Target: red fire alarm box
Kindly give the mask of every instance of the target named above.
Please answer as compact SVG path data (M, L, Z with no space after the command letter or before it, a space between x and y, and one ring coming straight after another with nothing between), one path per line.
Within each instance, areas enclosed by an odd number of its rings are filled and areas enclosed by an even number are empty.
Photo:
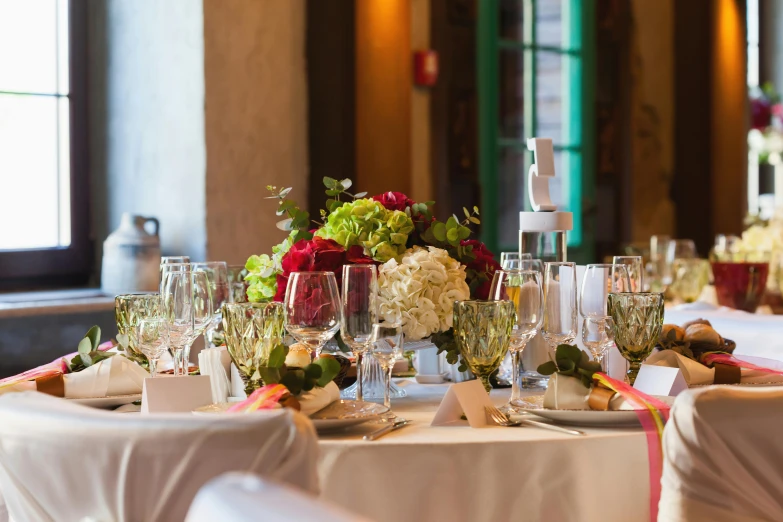
M416 85L429 87L434 86L437 80L438 72L438 56L436 51L430 50L423 50L414 52L414 81Z

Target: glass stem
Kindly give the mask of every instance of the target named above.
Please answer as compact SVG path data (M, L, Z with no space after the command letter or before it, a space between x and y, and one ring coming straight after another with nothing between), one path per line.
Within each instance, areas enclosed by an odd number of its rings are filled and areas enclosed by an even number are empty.
M181 375L185 376L189 376L189 358L192 342L186 345L183 350L183 354L181 362L182 366L181 367Z
M173 373L174 376L179 376L181 371L181 365L183 353L183 348L176 347L172 347L173 354L174 358Z
M605 353L601 353L595 356L596 360L600 365L601 367L601 371L606 374L606 360Z
M157 373L157 367L158 359L156 358L148 358L149 364L149 370L150 376L151 378L155 378Z
M390 393L391 387L391 382L393 367L393 365L384 365L383 368L385 376L384 401L384 406L388 407L390 413L391 411Z
M357 385L356 390L356 401L363 401L363 390L362 371L364 356L364 352L356 352L356 366L357 370L356 375L356 381Z
M511 366L512 372L512 388L510 401L512 403L520 398L520 384L521 373L519 370L519 358L520 352L515 350L511 354L512 362Z

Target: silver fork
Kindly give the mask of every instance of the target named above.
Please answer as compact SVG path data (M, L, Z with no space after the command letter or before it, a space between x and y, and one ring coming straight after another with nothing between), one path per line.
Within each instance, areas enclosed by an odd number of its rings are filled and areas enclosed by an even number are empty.
M485 407L485 411L490 417L494 423L501 426L510 427L524 425L528 425L572 435L582 436L586 434L578 430L570 429L529 419L523 419L516 421L512 421L502 412L493 406L491 407Z

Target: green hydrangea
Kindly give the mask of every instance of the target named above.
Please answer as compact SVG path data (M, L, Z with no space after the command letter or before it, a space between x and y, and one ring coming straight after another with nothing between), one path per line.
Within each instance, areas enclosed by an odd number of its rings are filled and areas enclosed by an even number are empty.
M333 240L346 248L357 245L362 246L369 255L377 261L384 262L397 257L405 252L408 236L414 229L413 221L404 212L387 210L383 205L376 201L369 199L358 199L344 204L330 213L324 226L316 232L317 236Z
M247 261L245 267L248 271L248 275L245 278L249 285L247 290L248 300L251 302L261 302L270 301L275 295L277 291L277 275L282 273L282 258L290 249L293 243L293 232L281 243L272 248L273 255L253 255Z

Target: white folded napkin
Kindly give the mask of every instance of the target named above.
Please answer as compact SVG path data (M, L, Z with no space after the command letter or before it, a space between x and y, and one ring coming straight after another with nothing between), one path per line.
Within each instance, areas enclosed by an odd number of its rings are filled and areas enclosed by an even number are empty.
M340 398L340 392L338 386L332 381L322 388L314 388L308 392L304 392L297 398L300 404L301 409L301 413L308 416L319 411Z
M212 394L212 398L214 403L226 402L229 395L229 381L222 360L222 352L227 351L223 348L204 348L198 355L200 373L203 375L209 375L210 379Z
M66 398L91 398L138 394L142 392L144 379L149 377L149 373L137 364L118 354L97 363L79 372L66 374L63 377Z
M713 383L715 370L707 367L697 362L671 350L661 350L648 358L644 363L647 364L674 368L679 367L688 385L708 385ZM783 382L783 376L768 373L757 370L743 369L741 371L741 383L772 383ZM764 360L760 358L754 358L753 363L759 366L765 366ZM775 361L768 361L770 368L774 366Z
M550 409L575 410L591 410L588 401L591 390L582 384L581 379L560 375L556 373L551 376L543 401L543 407ZM634 410L633 405L627 401L619 394L615 394L611 399L609 403L609 410L615 411L622 410Z

